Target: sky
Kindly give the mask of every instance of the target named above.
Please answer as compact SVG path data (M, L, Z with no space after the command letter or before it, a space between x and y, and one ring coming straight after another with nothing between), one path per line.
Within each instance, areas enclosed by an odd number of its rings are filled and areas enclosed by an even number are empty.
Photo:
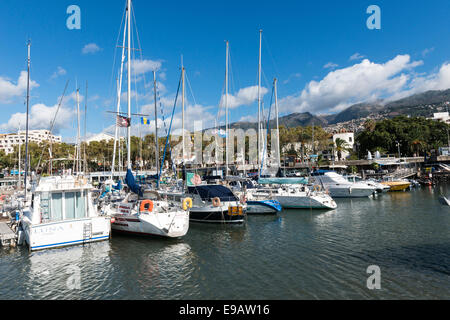
M288 0L268 1L233 0L225 1L161 1L133 0L133 48L132 69L132 112L154 118L153 83L153 68L157 73L159 101L168 127L180 76L181 59L186 70L186 129L192 129L195 120L203 120L203 128L213 127L217 119L222 126L225 120L223 109L225 74L225 39L230 43L229 122L257 120L257 100L259 32L262 28L262 85L263 105L267 116L271 100L273 78L277 78L280 115L296 112L310 112L314 114L329 114L336 113L355 103L379 99L393 100L424 91L450 88L450 4L448 0L420 1L383 1L379 0L317 1ZM27 61L27 40L31 39L31 60L30 129L49 129L67 81L69 85L55 122L54 133L63 136L64 141L74 141L77 133L76 88L80 89L80 118L84 126L84 109L87 104L87 136L103 132L114 133L115 114L107 112L116 110L117 92L116 81L120 66L125 0L57 0L0 0L0 133L9 133L25 128ZM71 4L80 7L81 28L69 30L67 9ZM371 4L380 7L380 29L369 29L366 22L373 14L366 11ZM154 123L141 127L139 116L133 116L133 134L153 133ZM181 128L181 107L178 103L173 122L173 130ZM121 110L126 111L127 84L125 72L121 98Z

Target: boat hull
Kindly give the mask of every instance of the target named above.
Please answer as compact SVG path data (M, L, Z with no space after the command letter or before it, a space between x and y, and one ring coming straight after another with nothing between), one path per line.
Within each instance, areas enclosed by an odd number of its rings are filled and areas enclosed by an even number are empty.
M179 211L171 213L153 213L155 212L128 215L124 214L117 214L113 215L114 220L112 224L112 230L116 232L147 236L152 236L174 238L178 238L184 236L188 232L189 226L189 213L184 211Z
M290 209L334 209L338 207L334 200L330 197L326 197L326 198L318 196L288 196L276 195L275 198L280 203L283 208Z
M329 187L327 190L332 198L364 198L372 196L375 190L376 189L364 188L343 188Z
M104 217L94 217L90 218L65 221L35 225L27 224L21 224L24 231L25 241L29 247L30 251L34 251L55 248L101 241L110 239L111 227L110 218ZM86 226L90 228L88 236L85 231Z
M281 205L278 201L270 200L259 200L261 201L255 200L257 201L247 201L247 209L246 213L250 215L251 214L275 214L281 211L282 210L282 206Z
M390 187L390 192L397 191L404 191L410 187L412 185L409 183L391 183L387 182L383 183L381 183Z
M199 223L217 223L224 224L222 223L229 224L240 224L244 223L245 215L244 213L240 214L235 214L229 213L228 208L222 207L204 206L206 207L194 207L190 209L190 216L189 221Z

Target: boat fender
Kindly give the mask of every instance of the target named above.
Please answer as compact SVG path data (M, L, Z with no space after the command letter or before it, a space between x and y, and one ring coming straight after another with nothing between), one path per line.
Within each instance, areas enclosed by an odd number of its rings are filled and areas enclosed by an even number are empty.
M153 201L149 200L145 200L141 202L140 208L140 212L152 212L153 210L154 205Z
M183 210L188 211L188 209L192 208L193 206L193 202L191 198L185 198L183 201L182 205L183 209Z
M212 203L214 207L219 207L221 204L220 198L218 197L212 199Z

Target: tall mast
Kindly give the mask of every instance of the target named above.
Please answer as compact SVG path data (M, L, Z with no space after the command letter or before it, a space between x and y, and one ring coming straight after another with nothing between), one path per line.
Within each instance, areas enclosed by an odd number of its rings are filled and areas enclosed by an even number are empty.
M128 20L127 22L128 26L128 53L127 51L128 59L127 67L128 85L127 101L128 107L128 119L130 122L131 116L131 0L127 0L128 2L127 8ZM127 137L128 141L127 146L127 168L131 170L132 169L131 160L131 123L128 124L127 131Z
M81 150L80 143L80 135L81 137L80 128L80 116L79 97L79 89L77 88L76 96L77 104L77 147L76 166L76 170L79 174L81 168L80 167Z
M258 151L258 168L260 167L261 159L260 149L261 147L261 129L260 125L261 119L261 54L262 34L262 29L258 32L260 33L259 46L259 53L258 74L258 145L257 143Z
M21 143L22 139L20 137L20 125L19 123L18 135L19 141L19 145L18 162L18 186L19 190L22 184L21 179Z
M125 55L126 33L128 29L127 30L128 13L125 18L126 20L124 26L123 42L122 49L121 65L120 70L119 77L117 81L117 111L116 118L119 116L121 100L121 93L123 74L123 67L125 59ZM112 178L113 178L115 170L115 161L117 149L117 145L118 143L120 148L120 141L120 137L118 137L119 133L119 128L117 125L117 121L116 119L115 135L113 154L112 171ZM119 171L121 167L122 167L120 163L120 155L119 157ZM119 148L119 154L120 153L120 149ZM128 7L127 10L128 12ZM118 141L119 138L119 143Z
M85 106L85 110L84 129L84 139L83 137L84 143L84 166L83 171L85 175L87 172L87 164L86 149L86 145L87 127L87 108L88 90L88 83L86 80L86 89Z
M279 169L281 167L281 163L280 158L281 158L280 147L279 127L279 118L278 109L277 90L277 80L275 77L274 82L274 89L275 103L275 107L276 125L277 145L277 157L278 165Z
M157 71L153 70L154 84L154 93L155 113L155 157L156 171L158 176L159 174L159 152L158 133L158 122L157 103L157 89L156 84L157 86L156 77L156 72ZM159 179L158 177L157 183L157 187L159 187Z
M228 79L229 49L229 43L230 42L226 41L226 64L225 85L225 102L226 122L226 149L225 147L226 153L226 168L225 177L226 175L227 177L229 168L228 169L229 163L229 149L228 151L229 145L229 129L228 108Z
M27 184L28 162L28 141L29 119L29 109L30 87L30 77L31 59L30 52L31 46L31 42L29 39L28 44L28 61L27 65L28 70L27 75L27 102L26 123L26 139L25 144L26 142L25 153L25 163L24 184L24 192L25 200L26 202L27 188ZM19 171L19 178L20 176L20 169ZM19 156L20 154L20 148L19 150ZM21 140L20 137L19 135L19 140Z
M181 57L182 71L182 160L184 164L185 154L185 136L184 132L185 128L185 114L184 116L185 110L185 70L183 62L183 57Z

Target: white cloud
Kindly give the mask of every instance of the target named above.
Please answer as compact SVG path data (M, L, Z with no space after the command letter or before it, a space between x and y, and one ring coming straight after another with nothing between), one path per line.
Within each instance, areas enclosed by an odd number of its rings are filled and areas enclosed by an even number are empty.
M85 45L82 50L82 53L85 54L93 54L101 50L101 49L98 45L94 43L90 43L90 44Z
M422 51L422 56L424 57L430 53L431 53L433 52L435 48L433 47L431 48L427 48Z
M392 96L406 89L412 77L408 73L414 68L424 63L421 61L410 62L410 55L398 55L397 57L383 64L374 63L366 59L361 62L349 67L332 71L325 76L321 81L310 81L301 92L295 95L287 96L279 101L281 112L298 112L331 113L339 111L344 109L352 104L384 97ZM438 78L426 79L428 84L434 80L440 83L446 83L446 71Z
M251 86L244 88L240 89L236 95L228 94L227 98L228 106L231 109L236 108L245 105L249 105L258 100L258 86ZM261 87L260 96L261 94L261 100L268 91L268 89L264 87ZM225 107L225 95L223 95L219 104L223 107Z
M151 71L156 71L160 69L162 65L162 62L160 61L149 60L149 59L138 60L134 59L136 60L131 60L131 65L132 73L136 75L139 75L147 73ZM165 73L163 76L159 75L161 77L165 77Z
M300 78L301 77L301 73L293 73L295 74L291 74L287 79L283 81L283 84L285 84L289 83L292 79L296 78Z
M4 104L8 104L14 102L15 98L24 97L27 89L27 77L28 75L26 71L22 71L18 79L16 84L7 78L0 77L0 103ZM30 79L30 89L34 88L39 87L38 83Z
M55 79L59 77L60 76L66 75L67 73L67 71L61 67L59 66L58 66L56 71L55 71L51 77L51 79Z
M329 69L327 68L333 69L337 68L339 65L332 62L329 62L322 67L325 69Z
M29 120L29 130L49 129L57 110L60 98L58 98L58 102L52 106L48 106L42 103L35 104L30 107ZM57 134L61 129L73 127L76 120L76 113L74 103L77 94L74 92L65 97L58 112L53 130L53 134ZM21 129L25 129L26 119L26 112L13 114L7 122L0 125L0 131L7 133L16 132L20 125ZM83 101L84 97L80 95L80 102Z
M365 56L358 53L356 53L352 55L349 59L351 61L357 60L361 60L361 59L365 58Z

